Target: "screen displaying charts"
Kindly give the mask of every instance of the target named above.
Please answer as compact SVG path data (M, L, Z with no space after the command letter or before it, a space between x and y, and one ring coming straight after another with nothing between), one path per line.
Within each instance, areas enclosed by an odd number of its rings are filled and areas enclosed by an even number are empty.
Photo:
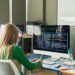
M37 50L49 51L63 53L67 53L67 51L70 46L70 33L69 26L68 25L64 25L60 26L55 25L53 26L41 26L40 30L41 28L41 34L39 35L35 35L34 33L33 42L33 48Z

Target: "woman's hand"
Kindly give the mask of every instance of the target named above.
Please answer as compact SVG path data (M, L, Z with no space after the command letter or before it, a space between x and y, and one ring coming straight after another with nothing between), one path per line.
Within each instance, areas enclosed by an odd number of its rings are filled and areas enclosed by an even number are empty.
M41 57L39 61L42 63L43 63L43 59Z

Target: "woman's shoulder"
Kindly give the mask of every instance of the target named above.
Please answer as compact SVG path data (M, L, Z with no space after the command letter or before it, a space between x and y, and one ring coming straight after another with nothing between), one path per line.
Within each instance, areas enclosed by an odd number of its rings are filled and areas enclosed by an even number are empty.
M14 47L18 47L20 46L14 45L12 46Z
M12 47L14 55L15 53L19 54L17 53L23 53L23 52L22 48L16 45L13 45Z
M18 50L16 49L21 49L19 46L15 45L12 46L14 50L15 49Z

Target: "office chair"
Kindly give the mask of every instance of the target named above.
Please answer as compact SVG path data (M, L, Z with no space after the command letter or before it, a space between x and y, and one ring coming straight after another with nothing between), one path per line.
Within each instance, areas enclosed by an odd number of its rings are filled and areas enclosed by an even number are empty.
M12 60L0 60L0 75L20 75L20 73L18 69L15 64L14 64ZM22 73L23 71L24 75L26 75L26 71L24 66L22 64L21 69L22 67ZM38 75L36 74L32 74L32 71L29 71L29 75Z
M22 65L21 64L22 73L23 71L24 75L26 75L26 71L24 66ZM39 75L37 74L33 74L32 71L29 71L29 75Z
M0 60L0 75L20 75L20 73L18 69L14 63L10 60Z

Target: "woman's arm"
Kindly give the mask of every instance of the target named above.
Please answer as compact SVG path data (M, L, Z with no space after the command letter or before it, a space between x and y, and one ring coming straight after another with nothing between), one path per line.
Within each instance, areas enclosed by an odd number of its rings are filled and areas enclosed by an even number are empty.
M33 70L40 66L42 64L40 63L42 62L38 61L34 63L31 63L26 57L22 49L23 48L21 48L17 46L13 46L13 58L17 60L22 64L29 70Z

